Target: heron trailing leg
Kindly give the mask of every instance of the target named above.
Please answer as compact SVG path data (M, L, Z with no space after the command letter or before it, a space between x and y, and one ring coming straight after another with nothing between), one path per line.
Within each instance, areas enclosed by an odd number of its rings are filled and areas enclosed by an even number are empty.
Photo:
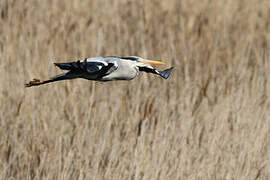
M34 79L28 83L25 84L25 87L28 87L37 86L53 82L63 80L75 78L75 77L72 76L70 71L68 72L62 73L53 77L52 78L48 80L42 81L38 79Z

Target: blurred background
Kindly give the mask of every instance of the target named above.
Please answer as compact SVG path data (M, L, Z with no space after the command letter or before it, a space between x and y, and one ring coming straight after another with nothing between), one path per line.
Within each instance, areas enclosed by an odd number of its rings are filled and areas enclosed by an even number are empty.
M221 0L217 1L205 0L136 1L126 0L107 1L103 0L64 1L60 0L0 0L0 172L0 179L171 179L270 179L270 102L268 97L270 93L270 84L269 80L270 66L269 58L270 2L266 0ZM25 89L23 84L34 78L46 79L60 72L52 63L109 55L128 56L133 55L163 61L167 64L157 68L161 70L171 66L176 67L168 80L144 73L132 81L122 81L101 83L79 79Z

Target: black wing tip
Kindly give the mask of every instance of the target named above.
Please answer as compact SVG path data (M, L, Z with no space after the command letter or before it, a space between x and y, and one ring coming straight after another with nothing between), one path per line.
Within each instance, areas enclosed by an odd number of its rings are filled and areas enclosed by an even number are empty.
M57 62L53 63L54 65L58 67L62 65L60 64L64 64L62 63L55 63Z
M61 68L59 67L61 63L53 63L55 66Z
M163 71L160 71L159 73L162 78L167 79L168 79L174 67L172 67Z
M71 70L72 66L72 63L54 63L55 66L63 70Z

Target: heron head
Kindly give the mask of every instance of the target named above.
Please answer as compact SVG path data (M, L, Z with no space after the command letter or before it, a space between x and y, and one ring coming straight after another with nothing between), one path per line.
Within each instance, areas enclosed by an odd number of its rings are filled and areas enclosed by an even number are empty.
M136 66L141 67L145 67L150 66L151 68L151 65L159 65L166 64L160 61L150 60L135 56L130 56L128 57L123 57L120 59L124 59L129 60L134 62Z

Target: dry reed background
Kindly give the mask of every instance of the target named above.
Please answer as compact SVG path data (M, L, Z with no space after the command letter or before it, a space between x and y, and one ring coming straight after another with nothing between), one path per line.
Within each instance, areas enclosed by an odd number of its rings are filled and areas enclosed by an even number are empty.
M162 179L270 179L270 102L268 97L270 93L270 83L268 78L270 73L269 51L270 29L270 2L266 0L220 0L216 1L206 0L137 1L117 0L113 1L99 0L94 1L30 0L0 0L0 7L0 84L0 179ZM136 55L153 59L162 59L168 65L163 67L175 66L175 70L167 81L156 76L144 74L129 82L115 82L101 83L82 80L67 81L26 89L22 85L33 78L46 78L60 72L52 63L99 55Z

